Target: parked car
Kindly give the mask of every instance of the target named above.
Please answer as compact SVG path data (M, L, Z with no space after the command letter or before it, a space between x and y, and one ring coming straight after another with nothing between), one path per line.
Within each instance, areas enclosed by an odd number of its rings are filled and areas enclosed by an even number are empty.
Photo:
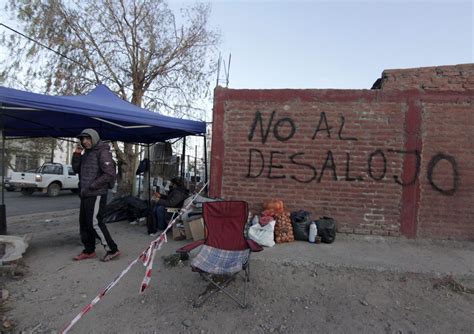
M31 195L36 191L42 191L52 197L57 196L62 189L67 189L77 193L79 180L78 175L73 172L72 166L60 163L46 163L37 169L30 172L13 172L9 181L10 186L21 189L22 195Z
M6 176L4 179L4 186L6 190L10 192L13 191L17 190L14 185L12 185L10 181L11 181L11 177L10 176ZM38 168L33 168L25 171L25 173L35 173L37 169Z
M4 186L5 190L10 192L15 190L15 187L11 185L10 181L10 177L5 177L4 180Z

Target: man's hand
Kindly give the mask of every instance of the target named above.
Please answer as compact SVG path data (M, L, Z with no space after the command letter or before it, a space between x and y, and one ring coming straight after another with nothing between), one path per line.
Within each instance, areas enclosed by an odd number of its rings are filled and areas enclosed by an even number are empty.
M75 149L74 154L81 154L83 150L82 146L78 145L77 145Z
M153 192L152 199L154 201L158 201L160 198L160 193L156 192L154 194Z

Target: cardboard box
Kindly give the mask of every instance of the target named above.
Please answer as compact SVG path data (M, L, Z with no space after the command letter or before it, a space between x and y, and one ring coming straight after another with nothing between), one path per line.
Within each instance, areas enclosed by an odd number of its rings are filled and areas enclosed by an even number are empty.
M182 222L180 219L173 224L172 230L172 234L173 240L192 240L192 236L189 224L189 222Z
M189 222L185 222L183 223L184 225L185 237L188 241L189 240L193 239L191 231Z
M188 223L193 240L199 240L204 239L205 235L205 231L204 222L202 218L201 219L193 220L188 222Z
M172 234L173 240L177 240L176 241L180 240L184 240L186 239L186 235L184 227L182 223L180 223L176 222L172 227Z

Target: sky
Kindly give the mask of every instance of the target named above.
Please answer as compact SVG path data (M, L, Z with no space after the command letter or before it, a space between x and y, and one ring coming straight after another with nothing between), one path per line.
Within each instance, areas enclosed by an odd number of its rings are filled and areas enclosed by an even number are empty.
M285 0L263 1L221 0L212 2L211 26L220 31L222 40L220 51L227 64L230 53L229 88L265 89L274 88L304 88L369 89L385 69L391 69L474 63L473 32L473 1L383 1L293 1ZM173 6L184 2L172 1ZM219 84L225 86L225 80L221 80ZM225 75L221 73L220 77L224 79Z
M474 63L474 28L473 24L474 10L473 1L445 0L420 0L416 1L398 0L339 1L299 0L210 0L212 11L209 24L214 29L220 32L222 41L219 49L227 67L230 54L229 88L244 89L263 89L282 88L305 89L369 89L385 69L391 69ZM168 0L172 10L191 4L196 0ZM225 72L220 71L220 85L225 86ZM209 108L208 122L211 118L210 113L212 102L203 103ZM0 49L0 57L6 56L6 52ZM7 21L0 11L0 21ZM0 0L2 10L6 0Z
M224 60L219 77L220 86L226 86L224 67L229 65L230 54L229 88L267 89L276 88L304 88L369 89L381 75L384 69L391 69L474 63L474 0L420 0L416 1L398 0L339 1L301 0L211 0L210 27L220 32L222 42L219 49ZM167 0L173 10L191 4L196 0ZM0 50L0 57L6 56L5 50ZM1 21L11 22L0 14ZM0 0L2 10L6 0Z

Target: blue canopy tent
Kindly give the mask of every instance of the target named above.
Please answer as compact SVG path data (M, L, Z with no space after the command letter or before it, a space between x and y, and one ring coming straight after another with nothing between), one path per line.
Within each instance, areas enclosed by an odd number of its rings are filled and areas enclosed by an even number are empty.
M87 95L81 96L51 96L27 92L9 88L0 87L0 107L1 123L5 136L48 137L75 137L83 128L95 128L100 134L102 139L148 144L189 135L204 135L206 131L206 122L187 120L165 116L141 108L121 99L104 85L99 85Z
M99 85L87 95L79 96L52 96L33 93L5 87L0 87L0 129L4 140L6 136L17 137L75 137L85 128L93 128L97 130L103 140L108 140L148 144L159 142L174 138L186 137L188 135L206 135L206 122L187 120L166 116L141 108L121 99L104 85ZM4 234L6 230L4 199L2 186L2 206L0 210L0 234Z

